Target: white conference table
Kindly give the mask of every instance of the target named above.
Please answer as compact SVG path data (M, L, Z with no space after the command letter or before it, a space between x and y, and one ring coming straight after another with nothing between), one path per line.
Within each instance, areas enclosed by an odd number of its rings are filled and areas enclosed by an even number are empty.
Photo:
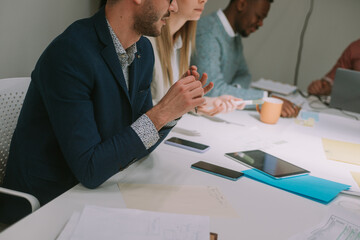
M211 120L207 118L188 114L183 117L168 137L175 136L210 145L211 149L204 153L197 153L167 145L163 143L151 154L147 158L137 162L111 178L98 188L93 190L86 189L80 184L76 186L17 223L13 225L0 234L0 239L31 239L42 240L55 239L62 230L74 211L81 211L85 205L95 205L109 207L125 208L126 206L118 187L117 182L125 183L214 186L220 190L239 217L235 218L217 217L210 217L210 230L219 234L219 239L223 240L242 239L287 239L318 224L327 213L330 207L340 201L360 201L360 197L341 194L329 204L325 205L244 177L235 182L198 171L190 168L191 164L201 160L241 171L248 168L225 157L224 153L229 152L259 148L293 163L310 170L312 175L356 186L355 182L351 176L350 171L360 172L360 166L327 160L324 153L321 140L322 137L356 143L360 143L360 122L352 119L331 114L319 114L320 121L315 123L315 127L308 127L297 124L294 119L287 119L281 118L276 125L268 125L261 122L256 111L237 111L232 113L220 115L216 118ZM229 121L223 123L219 119ZM195 131L201 134L196 136Z

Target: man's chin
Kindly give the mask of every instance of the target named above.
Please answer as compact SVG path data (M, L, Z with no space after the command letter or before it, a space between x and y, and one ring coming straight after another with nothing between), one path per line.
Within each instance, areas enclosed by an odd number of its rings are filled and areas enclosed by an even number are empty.
M244 38L247 38L250 34L251 33L243 32L239 34Z
M161 26L153 26L152 28L148 28L145 33L141 34L143 35L152 37L156 37L160 36L163 25Z
M155 29L154 28L153 34L154 36L152 37L157 37L161 35L162 30L163 26L161 27L158 29L159 28Z
M161 24L158 25L154 24L152 29L152 33L153 33L152 37L157 37L161 35L162 29L165 25L161 20Z

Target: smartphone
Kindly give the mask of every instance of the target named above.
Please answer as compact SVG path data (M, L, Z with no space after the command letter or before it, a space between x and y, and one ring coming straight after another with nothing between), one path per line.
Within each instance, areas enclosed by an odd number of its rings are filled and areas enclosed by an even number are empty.
M224 168L216 165L201 161L198 162L191 165L191 168L215 175L221 177L234 181L238 179L242 176L245 175L241 172L235 171L230 169Z
M166 140L165 143L170 145L193 151L197 152L202 153L208 150L209 150L210 147L207 145L202 144L179 138L175 137L173 137L171 138Z
M281 178L290 177L307 174L309 173L309 171L281 159L272 155L267 153L260 150L254 150L252 151L236 152L228 153L224 155L232 159L249 167L251 167L269 176L277 179Z

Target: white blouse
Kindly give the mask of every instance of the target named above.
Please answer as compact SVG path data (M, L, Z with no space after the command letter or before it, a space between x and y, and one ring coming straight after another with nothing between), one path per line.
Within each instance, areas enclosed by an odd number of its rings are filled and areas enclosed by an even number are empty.
M171 86L168 79L165 81L157 49L155 38L149 37L154 50L155 62L154 66L153 79L151 85L151 90L153 102L154 105L158 103L161 99L167 92ZM179 70L180 66L180 50L183 44L181 37L178 37L177 41L175 42L173 51L171 57L171 65L173 73L173 77L174 83L179 79L180 74ZM190 60L190 53L189 55L189 62Z

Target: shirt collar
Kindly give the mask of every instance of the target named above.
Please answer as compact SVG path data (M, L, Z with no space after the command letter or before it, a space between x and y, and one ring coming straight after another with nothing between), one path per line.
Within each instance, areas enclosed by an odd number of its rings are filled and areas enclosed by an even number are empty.
M226 32L227 32L230 37L234 37L238 35L238 34L235 33L228 20L226 16L222 10L220 8L217 12L217 16L218 16Z
M174 44L174 49L177 50L181 48L183 44L181 36L179 36L176 40Z
M122 66L128 65L132 65L131 64L135 58L135 54L137 51L136 43L135 43L125 50L120 42L112 28L107 19L107 24L113 41L115 48L117 54L120 60Z

